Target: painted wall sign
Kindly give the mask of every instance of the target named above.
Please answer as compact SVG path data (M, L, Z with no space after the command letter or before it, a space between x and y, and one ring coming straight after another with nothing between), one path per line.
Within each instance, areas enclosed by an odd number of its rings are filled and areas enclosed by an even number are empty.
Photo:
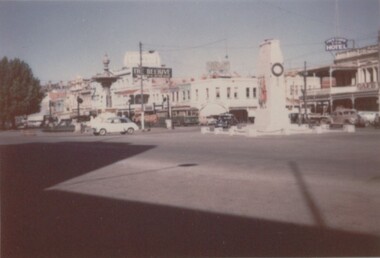
M377 82L368 82L366 83L358 83L357 85L357 89L360 90L373 90L378 89L378 85Z

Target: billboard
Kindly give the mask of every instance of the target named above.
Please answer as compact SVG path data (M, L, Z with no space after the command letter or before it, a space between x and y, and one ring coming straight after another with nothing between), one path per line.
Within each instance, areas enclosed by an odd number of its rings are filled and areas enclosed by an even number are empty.
M141 67L141 69L138 67L133 67L132 72L132 74L133 78L137 78L141 76L141 72L142 70L142 75L147 77L148 78L171 78L172 76L172 69L170 68L166 68L146 67Z
M228 61L221 61L223 62L216 61L212 61L206 63L207 70L209 74L215 74L213 73L220 74L225 74L230 72L230 62Z

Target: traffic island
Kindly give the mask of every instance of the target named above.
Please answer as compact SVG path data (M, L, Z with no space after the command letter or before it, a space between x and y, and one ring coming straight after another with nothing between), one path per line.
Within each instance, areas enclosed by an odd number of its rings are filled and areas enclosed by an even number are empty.
M210 127L205 126L201 127L201 133L205 134L224 135L235 136L256 137L273 135L274 136L284 136L304 134L319 134L339 132L348 133L355 133L355 125L345 125L338 129L334 128L330 128L328 124L323 125L315 126L311 127L308 125L292 125L286 128L281 129L277 130L259 130L253 126L233 126L227 129Z

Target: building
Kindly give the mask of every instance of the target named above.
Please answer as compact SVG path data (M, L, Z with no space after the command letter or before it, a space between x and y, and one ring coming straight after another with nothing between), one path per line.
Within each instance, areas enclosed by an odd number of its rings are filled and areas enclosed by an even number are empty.
M308 69L308 73L320 78L321 88L307 90L307 102L313 111L320 112L325 106L330 113L338 107L354 108L360 111L379 111L379 80L378 76L379 70L379 54L378 45L374 45L365 47L346 50L335 54L334 64Z
M178 84L177 87L172 89L169 95L174 108L179 106L184 107L195 108L199 110L199 116L201 122L208 116L229 112L234 113L238 120L246 122L248 121L249 117L254 117L254 113L258 106L257 78L251 77L244 78L240 77L209 77L184 83Z
M304 105L303 94L305 87L308 92L318 90L321 88L321 82L320 78L314 75L306 77L306 87L305 84L304 77L297 72L292 71L288 71L285 75L286 100L286 106L290 112L298 112L299 108L303 108Z

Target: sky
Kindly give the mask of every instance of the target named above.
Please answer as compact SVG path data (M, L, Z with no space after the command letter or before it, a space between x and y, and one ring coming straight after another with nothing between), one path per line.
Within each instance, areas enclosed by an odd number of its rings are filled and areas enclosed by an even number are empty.
M260 42L271 38L280 40L285 69L300 68L306 61L308 67L330 64L333 60L333 54L325 51L324 40L338 36L349 39L351 44L360 47L376 44L380 25L380 0L212 0L162 1L158 0L130 1L0 1L0 57L18 58L29 64L34 74L42 83L72 80L79 77L90 78L103 69L102 59L106 52L111 61L110 70L122 69L124 56L127 51L138 51L140 41L144 51L154 50L160 53L162 63L173 69L173 77L192 77L197 78L206 73L206 62L211 61L224 61L227 55L231 65L231 70L243 75L255 75Z

